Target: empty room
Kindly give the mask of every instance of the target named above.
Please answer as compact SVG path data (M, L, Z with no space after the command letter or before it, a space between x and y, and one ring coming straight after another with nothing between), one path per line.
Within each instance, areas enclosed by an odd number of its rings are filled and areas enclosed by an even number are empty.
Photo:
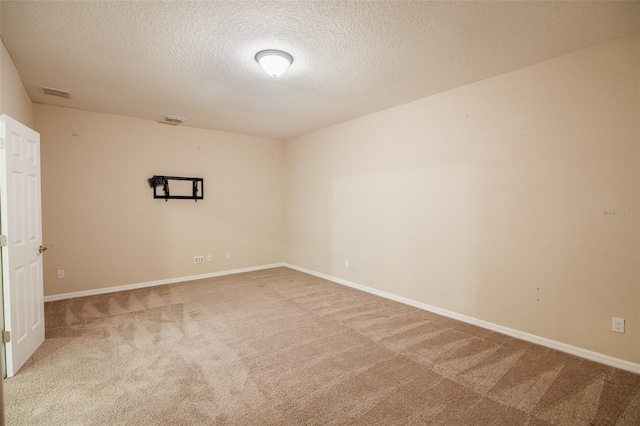
M0 419L9 425L640 425L640 1L0 1L0 240L2 265Z

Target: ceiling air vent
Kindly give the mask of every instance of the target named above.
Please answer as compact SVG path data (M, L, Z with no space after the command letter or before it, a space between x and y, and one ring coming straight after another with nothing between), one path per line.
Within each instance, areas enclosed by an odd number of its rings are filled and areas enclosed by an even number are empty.
M71 99L71 93L63 90L46 87L39 86L42 90L45 95L55 96L64 98Z
M181 117L167 115L164 120L163 123L175 125L178 125L186 121L186 119Z

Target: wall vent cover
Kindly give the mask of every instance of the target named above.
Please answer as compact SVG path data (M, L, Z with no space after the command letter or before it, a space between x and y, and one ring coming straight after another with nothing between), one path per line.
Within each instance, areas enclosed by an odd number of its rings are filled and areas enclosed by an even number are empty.
M58 89L40 86L39 86L42 91L46 95L61 97L68 99L71 99L71 92L66 91Z
M164 120L164 123L175 125L178 125L186 121L186 119L181 117L167 115Z

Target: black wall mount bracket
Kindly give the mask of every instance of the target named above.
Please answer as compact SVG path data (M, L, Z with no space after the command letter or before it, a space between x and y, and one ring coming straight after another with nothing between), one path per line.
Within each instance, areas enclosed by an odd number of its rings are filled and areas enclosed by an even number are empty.
M189 177L182 177L168 176L154 175L152 178L148 179L148 183L153 190L154 199L165 199L166 202L170 199L180 199L195 200L195 201L204 199L204 185L203 178ZM169 181L192 181L191 190L191 195L186 194L176 195L172 195L170 192ZM159 194L158 187L162 187L162 193Z

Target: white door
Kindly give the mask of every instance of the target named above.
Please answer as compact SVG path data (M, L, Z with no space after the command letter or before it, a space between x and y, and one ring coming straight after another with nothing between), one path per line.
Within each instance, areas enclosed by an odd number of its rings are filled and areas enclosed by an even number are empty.
M6 371L8 377L12 377L37 349L44 340L43 263L40 250L42 242L41 215L40 138L38 133L6 115L0 115L0 146L0 172L0 216L1 234L7 236L7 245L2 248L2 263L5 329L10 332L10 342L6 344Z

